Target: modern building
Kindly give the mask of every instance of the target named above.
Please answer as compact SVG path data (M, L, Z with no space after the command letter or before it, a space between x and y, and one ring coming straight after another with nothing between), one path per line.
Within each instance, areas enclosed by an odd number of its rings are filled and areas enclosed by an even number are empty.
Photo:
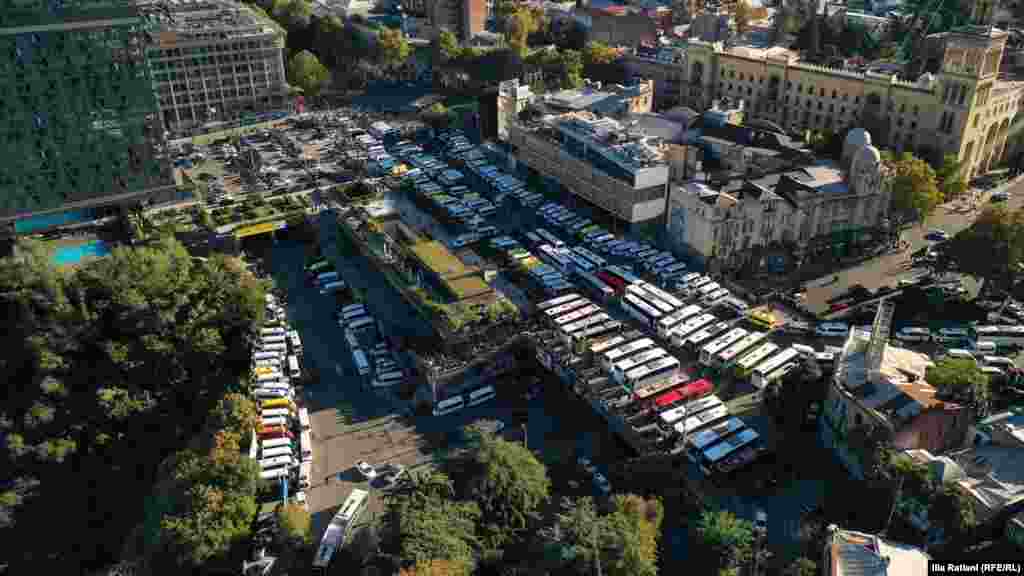
M510 128L508 142L517 161L532 173L543 177L602 210L619 223L630 225L651 221L664 213L668 185L669 167L664 157L665 147L660 138L649 136L610 117L601 117L586 110L559 114L548 114L538 119L517 121Z
M923 551L915 547L886 540L876 535L840 529L834 526L829 526L830 534L826 537L821 565L823 576L924 576L929 573L929 556Z
M163 5L170 9L159 13L160 24L147 51L164 124L170 129L191 127L210 122L235 119L249 113L282 109L286 104L288 92L283 59L285 34L275 23L258 15L243 4L219 0L171 0Z
M946 32L939 39L944 46L941 66L936 74L925 73L913 81L900 80L892 67L860 68L833 68L804 63L795 52L781 47L726 46L719 42L689 41L681 99L684 104L701 111L714 100L724 97L747 102L748 116L773 121L786 129L842 130L856 126L869 130L877 145L898 150L909 150L935 157L941 154L955 154L965 167L967 177L983 173L1005 160L1010 127L1023 116L1024 82L1001 80L998 73L1008 33L985 25L972 25Z
M16 224L7 233L33 233L64 224L85 222L103 216L109 206L160 198L174 192L173 177L162 151L163 132L143 47L154 30L152 20L135 3L126 0L103 3L26 2L5 0L0 1L0 152L4 168L0 169L0 221Z
M833 379L828 385L822 416L819 420L819 437L823 444L832 450L853 476L863 478L863 456L856 447L861 443L849 441L852 435L862 435L872 428L887 431L894 450L924 449L932 453L941 453L964 445L971 422L971 410L958 404L939 398L936 389L925 380L926 368L934 364L927 355L887 344L894 306L884 301L880 306L870 333L858 328L851 329L837 364Z
M621 58L628 77L632 79L639 79L643 78L653 80L654 84L654 105L659 110L672 107L679 103L683 86L685 51L682 47L674 46L655 47L639 46L632 50L624 52Z
M619 85L605 85L585 79L582 88L562 90L544 95L536 101L546 109L553 112L587 111L604 116L621 116L632 114L651 113L654 99L654 81L641 79L629 86Z
M773 148L739 147L739 166L766 166L777 167L792 163L794 167L767 175L739 177L711 185L693 180L671 186L667 224L667 236L674 249L706 262L715 261L717 265L736 269L752 261L771 256L800 258L817 250L818 246L840 235L854 242L881 232L889 206L889 191L882 183L882 168L879 151L866 145L858 153L852 171L846 172L831 164L820 162L804 163Z

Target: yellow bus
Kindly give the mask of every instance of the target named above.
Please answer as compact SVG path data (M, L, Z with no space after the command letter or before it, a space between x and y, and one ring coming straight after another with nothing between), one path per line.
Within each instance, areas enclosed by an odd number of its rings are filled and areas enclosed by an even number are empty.
M774 328L777 322L776 316L769 310L765 308L755 308L749 312L749 321L758 327L770 330Z
M272 366L258 366L254 368L254 375L259 376L269 374L271 374L279 370L279 369Z
M277 398L279 399L266 400L261 403L261 409L265 410L269 409L278 408L293 408L294 406L292 402L288 399L284 398Z

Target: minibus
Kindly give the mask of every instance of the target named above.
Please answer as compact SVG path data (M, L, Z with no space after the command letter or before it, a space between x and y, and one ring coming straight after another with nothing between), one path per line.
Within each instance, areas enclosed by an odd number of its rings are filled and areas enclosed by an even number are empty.
M261 454L262 459L268 459L280 457L287 457L292 458L294 455L292 448L289 446L281 446L283 447L269 448L264 447Z
M958 359L967 360L977 363L976 358L969 350L952 348L947 350L943 356L946 358Z
M369 364L365 354L360 348L354 348L352 351L353 360L360 376L366 376L369 374L370 370Z
M297 356L291 354L288 358L288 364L289 376L292 378L299 378L301 375L301 371Z
M262 418L261 416L260 422L262 426L267 427L272 427L276 426L287 427L288 425L288 419L284 417L276 416L277 417Z

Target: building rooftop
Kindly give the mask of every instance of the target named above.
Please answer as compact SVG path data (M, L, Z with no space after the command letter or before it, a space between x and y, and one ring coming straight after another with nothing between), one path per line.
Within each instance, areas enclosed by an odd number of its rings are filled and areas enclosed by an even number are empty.
M160 32L158 43L162 46L178 42L215 37L226 39L248 36L270 34L277 32L275 26L241 4L231 3L220 0L162 0L147 2L151 6L160 6L161 10L151 11L156 19Z
M905 452L909 457L930 467L933 477L956 483L961 489L973 496L979 518L983 520L991 517L1008 507L1024 501L1024 448L985 444L943 456L935 456L925 450L912 450Z
M837 530L832 533L830 546L831 565L826 573L832 576L923 576L928 573L928 555L918 548L884 540L876 536L855 531Z
M409 249L420 261L424 265L437 275L457 299L461 300L483 295L491 291L490 287L477 275L479 271L474 267L468 267L442 244L436 241L424 241L412 245Z
M586 82L582 88L562 90L543 96L543 104L551 108L563 111L581 111L586 110L603 114L612 114L618 112L624 108L628 109L627 102L631 99L651 89L651 85L647 82L629 86L619 85L612 85L604 86L599 82Z

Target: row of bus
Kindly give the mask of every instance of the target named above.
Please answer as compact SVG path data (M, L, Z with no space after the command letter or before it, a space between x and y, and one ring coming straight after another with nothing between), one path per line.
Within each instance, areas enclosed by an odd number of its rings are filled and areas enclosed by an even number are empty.
M368 312L364 304L354 303L342 307L337 313L339 325L344 329L345 339L352 355L354 365L359 375L364 378L370 378L371 388L391 388L404 382L404 376L387 344L383 342L377 342L365 352L360 340L366 332L371 332L379 326L376 321Z
M313 576L325 576L329 573L332 562L337 552L350 536L354 527L365 510L369 502L370 495L368 491L354 488L331 520L321 540L312 564L312 570Z
M284 397L260 401L260 423L257 432L260 453L258 461L261 471L261 478L268 480L288 478L297 470L299 489L308 487L311 478L312 450L309 415L305 408L297 408L292 398ZM296 444L296 429L298 433L298 444Z
M493 400L496 396L495 388L491 385L486 385L470 392L453 396L435 403L433 410L433 416L442 416L456 413L465 408L480 405Z

